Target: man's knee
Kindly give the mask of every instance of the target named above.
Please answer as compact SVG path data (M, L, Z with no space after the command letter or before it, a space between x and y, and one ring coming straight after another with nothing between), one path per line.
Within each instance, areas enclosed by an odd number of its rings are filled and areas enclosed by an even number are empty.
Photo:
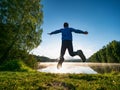
M76 55L73 53L69 53L71 57L72 55L72 57Z

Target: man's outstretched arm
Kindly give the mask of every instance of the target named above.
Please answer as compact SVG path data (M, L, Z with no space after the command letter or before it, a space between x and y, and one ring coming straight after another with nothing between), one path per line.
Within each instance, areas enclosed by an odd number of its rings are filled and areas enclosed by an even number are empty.
M88 34L88 32L86 31L84 31L76 29L72 29L72 32L84 34Z
M61 30L57 30L55 31L54 31L50 33L48 33L49 35L61 33Z

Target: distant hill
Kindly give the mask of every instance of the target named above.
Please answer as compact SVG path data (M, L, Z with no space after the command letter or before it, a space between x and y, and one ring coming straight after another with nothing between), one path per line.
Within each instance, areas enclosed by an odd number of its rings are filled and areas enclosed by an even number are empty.
M58 59L52 59L48 57L44 56L38 56L34 55L34 56L37 60L39 62L58 62ZM81 62L81 60L79 59L70 59L68 60L63 61L65 62Z
M108 44L98 51L92 55L89 59L89 61L94 62L103 62L116 63L120 63L120 41L113 40L113 41Z
M58 60L56 59L50 59L49 57L43 56L36 56L34 55L38 62L56 62Z

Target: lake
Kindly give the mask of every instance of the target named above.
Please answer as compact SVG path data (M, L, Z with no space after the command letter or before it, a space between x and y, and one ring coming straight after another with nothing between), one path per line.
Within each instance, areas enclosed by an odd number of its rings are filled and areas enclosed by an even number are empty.
M90 74L105 73L116 72L120 72L120 64L118 63L89 63L88 62L86 63L87 62L83 63L79 62L81 63L75 62L64 62L61 69L57 69L57 62L41 62L40 64L39 62L39 67L38 71L42 72L55 73L73 73L78 74L82 73L86 74Z

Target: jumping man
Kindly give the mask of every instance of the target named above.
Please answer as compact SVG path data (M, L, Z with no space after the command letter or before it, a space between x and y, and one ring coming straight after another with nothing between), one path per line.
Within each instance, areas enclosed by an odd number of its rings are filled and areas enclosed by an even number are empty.
M61 48L60 59L57 65L57 67L58 69L62 67L62 64L64 60L64 55L67 48L70 55L71 57L72 55L72 57L77 55L80 56L80 57L84 63L86 60L86 58L83 53L82 50L78 50L75 52L73 51L72 36L72 32L80 34L88 34L88 32L86 31L84 31L72 28L69 28L69 25L66 21L63 25L64 28L54 31L50 33L47 33L50 35L55 34L62 33L62 43Z

